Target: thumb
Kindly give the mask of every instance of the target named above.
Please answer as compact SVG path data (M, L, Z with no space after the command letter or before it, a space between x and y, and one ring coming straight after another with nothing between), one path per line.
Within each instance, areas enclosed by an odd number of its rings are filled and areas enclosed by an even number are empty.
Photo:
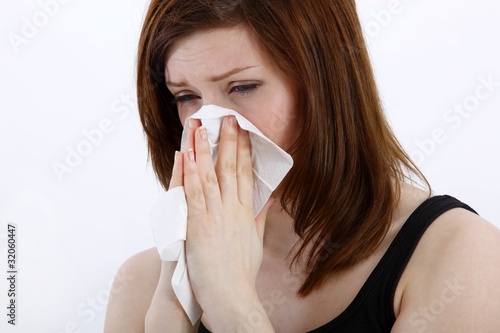
M266 219L267 215L270 208L273 204L275 202L276 198L272 197L270 197L262 209L257 216L255 220L256 221L256 225L257 231L262 242L264 234Z

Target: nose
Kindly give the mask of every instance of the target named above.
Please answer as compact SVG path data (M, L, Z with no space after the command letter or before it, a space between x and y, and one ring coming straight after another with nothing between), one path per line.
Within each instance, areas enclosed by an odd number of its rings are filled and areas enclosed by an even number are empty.
M195 113L199 111L203 107L209 105L213 105L224 108L234 110L239 112L235 107L235 106L231 101L228 96L224 94L224 92L213 89L207 89L198 93L200 98L195 108L191 108L190 112L187 112L180 116L181 123L184 125L187 118L191 117Z
M202 102L202 106L210 105L214 105L225 108L229 109L233 109L233 107L232 103L228 100L227 96L224 96L223 93L215 91L211 91L211 92L204 94L203 93Z

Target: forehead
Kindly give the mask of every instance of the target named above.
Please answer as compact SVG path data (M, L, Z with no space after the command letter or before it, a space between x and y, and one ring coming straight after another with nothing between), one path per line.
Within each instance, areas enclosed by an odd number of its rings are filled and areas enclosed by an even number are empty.
M264 59L246 29L239 27L234 27L230 28L220 28L212 30L198 32L186 37L180 39L173 44L167 55L165 65L165 70L167 78L182 79L182 74L186 72L201 74L212 74L225 69L230 68L249 66L256 66L264 64Z

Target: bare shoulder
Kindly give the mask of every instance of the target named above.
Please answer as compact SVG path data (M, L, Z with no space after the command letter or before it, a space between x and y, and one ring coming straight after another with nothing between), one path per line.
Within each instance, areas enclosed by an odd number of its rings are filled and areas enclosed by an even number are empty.
M158 273L160 272L161 264L161 260L158 253L157 249L154 247L135 254L129 258L124 262L120 268L121 271L143 275L145 271L155 271ZM145 277L151 277L148 273ZM156 281L158 280L158 276L156 276Z
M161 268L161 260L155 247L147 250L140 252L127 259L121 266L116 275L111 290L106 315L105 326L104 333L125 332L144 332L144 321L159 280Z
M439 272L452 269L458 273L463 271L480 272L490 268L487 259L494 260L494 263L499 264L500 246L500 230L494 225L480 216L462 208L453 208L440 216L428 227L418 244L410 261L411 267L419 271L434 272Z
M497 314L500 310L500 231L496 226L479 216L463 208L454 208L439 216L428 228L420 240L402 276L405 282L404 289L399 308L395 309L397 320L392 332L421 332L425 331L440 332L496 332L500 324L500 318Z

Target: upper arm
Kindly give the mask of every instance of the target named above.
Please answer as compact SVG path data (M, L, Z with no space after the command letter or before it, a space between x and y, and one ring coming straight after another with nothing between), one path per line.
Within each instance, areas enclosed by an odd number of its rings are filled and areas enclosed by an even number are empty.
M456 209L444 214L440 222L436 224L430 235L417 247L419 253L404 290L399 314L391 332L398 333L429 332L441 333L450 332L497 332L500 325L500 248L500 231L494 226L476 215L462 209Z
M123 263L116 275L111 290L107 308L104 331L106 333L131 332L144 332L144 323L146 314L148 310L159 279L161 266L161 261L155 247L141 252L131 257Z

